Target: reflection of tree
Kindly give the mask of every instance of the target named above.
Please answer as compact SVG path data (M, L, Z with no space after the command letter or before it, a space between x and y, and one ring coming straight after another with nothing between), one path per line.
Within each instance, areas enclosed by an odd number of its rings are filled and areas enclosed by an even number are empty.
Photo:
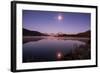
M91 50L90 52L91 48L90 50L90 44L88 44L84 45L76 46L78 45L75 46L74 44L74 48L76 48L69 53L64 56L64 60L77 60L81 59L79 60L84 59L90 59L91 57Z

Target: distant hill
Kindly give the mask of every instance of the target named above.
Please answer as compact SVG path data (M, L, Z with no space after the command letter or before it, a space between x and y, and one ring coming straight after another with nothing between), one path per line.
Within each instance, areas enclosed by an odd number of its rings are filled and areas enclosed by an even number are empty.
M91 31L89 30L87 31L76 34L59 34L55 37L90 37L91 35ZM48 35L47 34L36 31L33 31L23 28L23 35L26 36L50 36Z
M71 37L90 37L91 35L91 31L89 30L87 31L76 34L61 34L57 36L60 37L66 37L64 36Z
M23 28L23 35L26 36L47 36L47 35L37 31L31 31L27 29Z
M89 30L81 33L78 33L77 36L81 36L86 37L84 36L89 37L91 36L91 31Z

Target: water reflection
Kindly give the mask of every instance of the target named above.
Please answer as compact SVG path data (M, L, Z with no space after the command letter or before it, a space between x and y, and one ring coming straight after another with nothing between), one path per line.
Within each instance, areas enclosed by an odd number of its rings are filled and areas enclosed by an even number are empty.
M25 41L23 45L23 61L24 63L29 62L36 62L51 61L66 60L70 60L85 59L90 59L90 44L87 44L88 40L89 41L88 39L80 38L81 39L77 38L78 39L74 38L70 37L72 38L63 38L65 39L59 38L59 39L55 37L51 37L43 38L45 37L40 37L33 39L33 37L31 38L27 38L29 39L24 38L24 41L28 40L27 41L27 44ZM84 54L85 52L85 56Z
M63 58L63 53L59 52L57 52L57 59L60 60Z

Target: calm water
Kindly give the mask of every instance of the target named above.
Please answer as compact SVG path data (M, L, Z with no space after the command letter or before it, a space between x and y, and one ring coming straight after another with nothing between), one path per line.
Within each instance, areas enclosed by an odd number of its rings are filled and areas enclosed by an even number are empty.
M24 40L23 47L23 62L39 62L48 61L52 61L67 60L78 59L77 56L76 51L77 53L76 49L77 50L79 51L80 49L83 50L83 51L80 52L84 53L84 48L84 47L88 49L87 45L86 47L88 39L84 38L74 38L70 37L72 38L69 37L65 38L49 37L46 38L40 37L41 38L37 37L39 38L33 37L28 37L23 39ZM82 54L81 59L88 59L84 57L83 56ZM76 55L74 58L73 55ZM90 58L89 56L88 58Z

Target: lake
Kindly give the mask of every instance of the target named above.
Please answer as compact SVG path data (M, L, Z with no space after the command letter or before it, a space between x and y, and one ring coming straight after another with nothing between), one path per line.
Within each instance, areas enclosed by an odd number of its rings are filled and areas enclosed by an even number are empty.
M90 48L90 41L89 43L90 39L89 38L85 38L73 37L58 37L48 36L50 37L46 36L48 37L44 36L46 37L42 36L41 37L39 36L34 37L26 36L28 37L23 37L23 61L24 63L33 62L40 62L55 61L76 60L90 59L91 58L90 53L91 55Z

